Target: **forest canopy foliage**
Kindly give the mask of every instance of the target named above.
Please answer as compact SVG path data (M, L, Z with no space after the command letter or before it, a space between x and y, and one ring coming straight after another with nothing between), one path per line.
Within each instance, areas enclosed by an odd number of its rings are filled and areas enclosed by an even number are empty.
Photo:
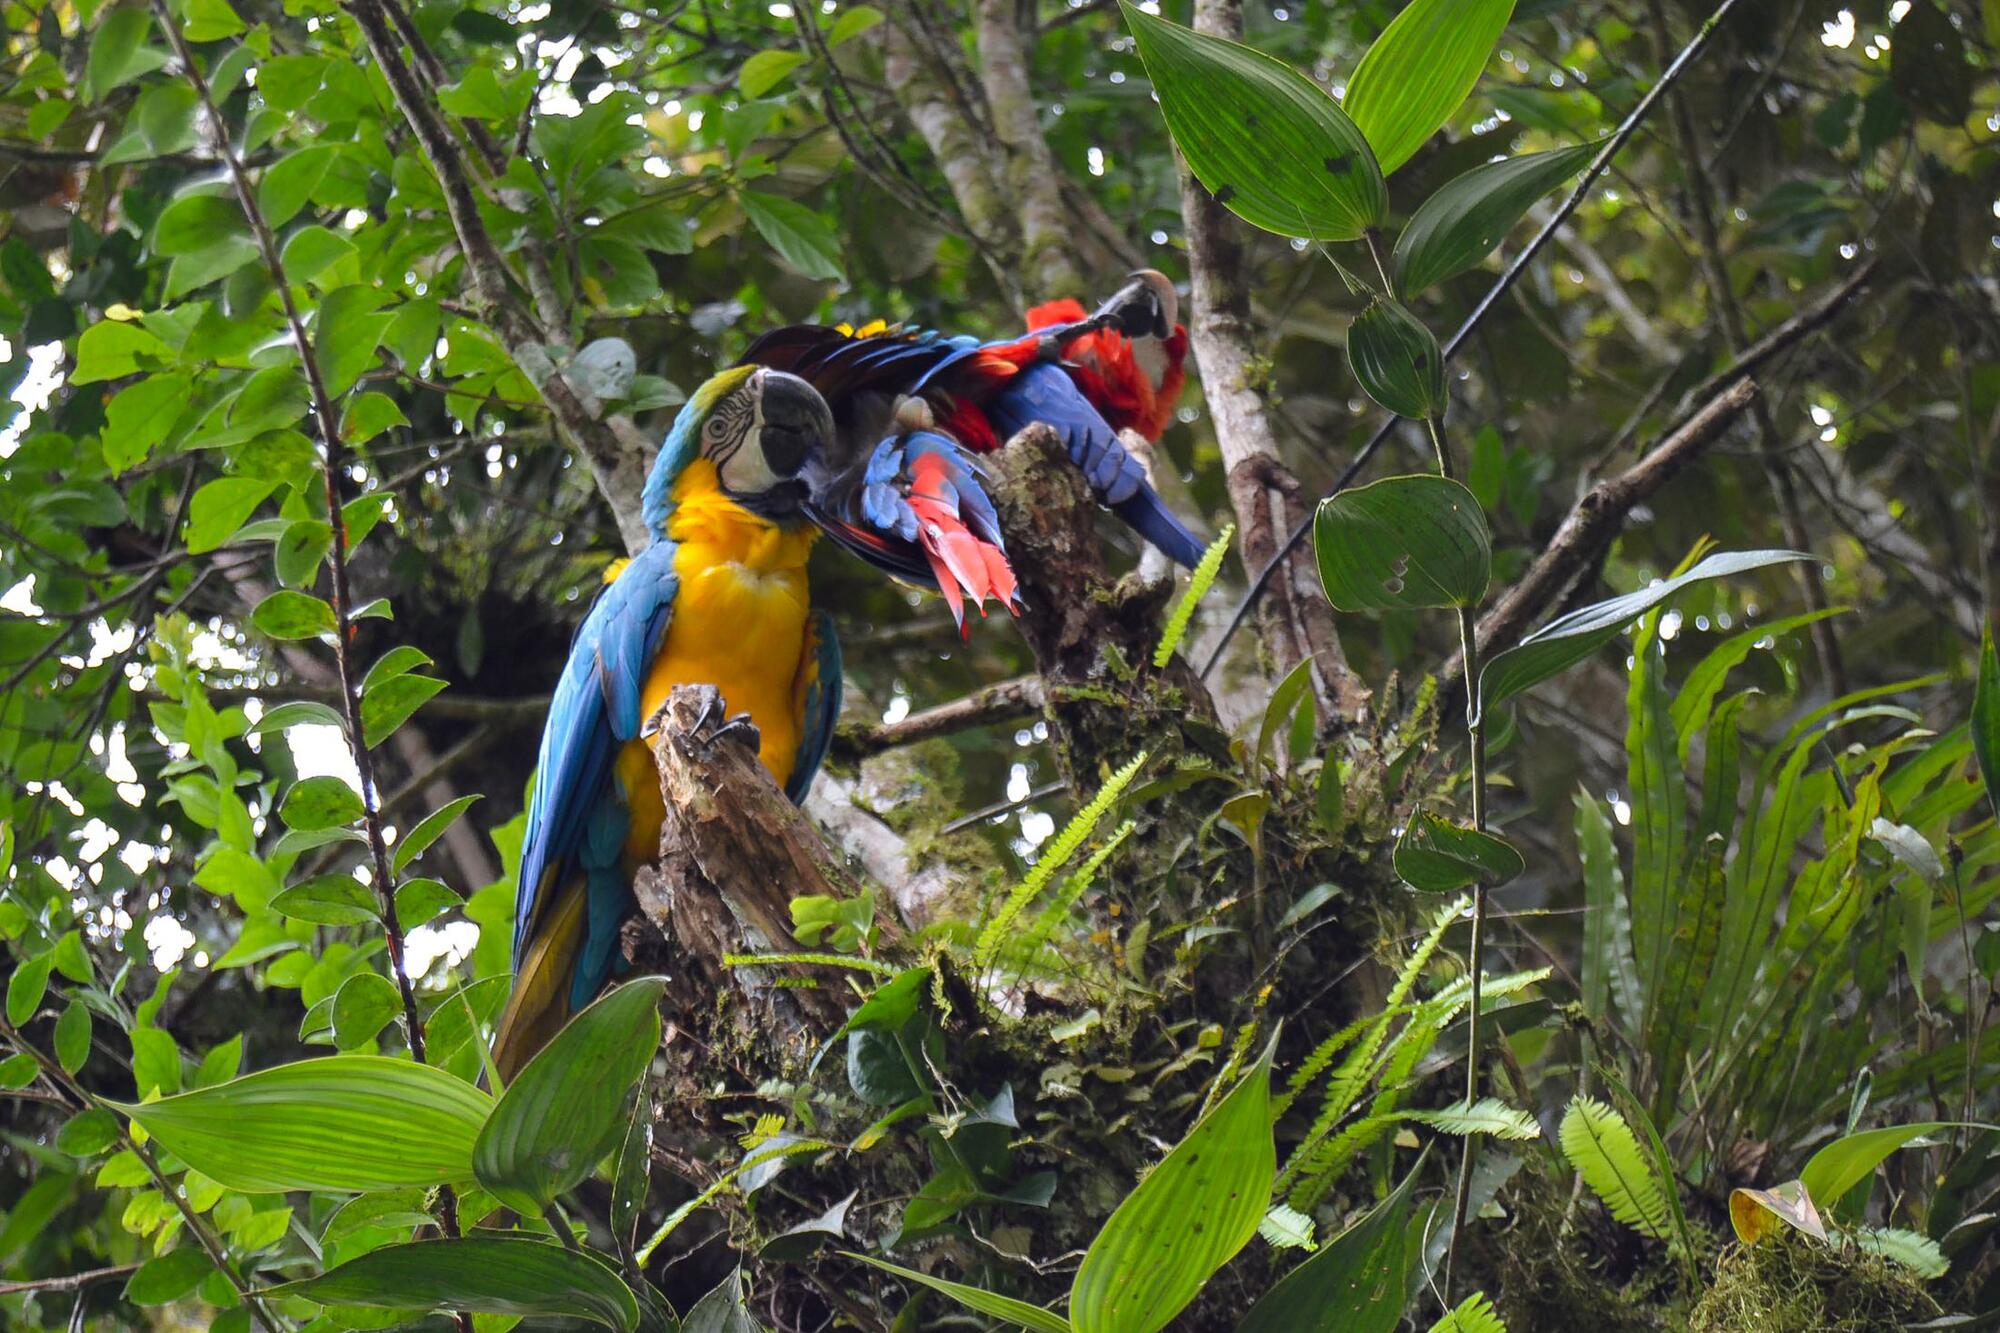
M1975 1326L2000 1315L2000 874L2000 4L1993 0L1162 0L661 0L0 0L0 1176L0 1321L21 1328L406 1328L1240 1330L1876 1329ZM943 608L821 542L809 580L844 641L844 720L803 812L676 695L652 740L672 817L611 986L511 1080L493 1069L537 736L585 607L647 539L639 489L686 396L777 325L880 321L997 339L1053 298L1093 302L1145 267L1173 280L1191 351L1186 390L1148 460L1169 507L1215 545L1185 578L1093 505L1061 442L1030 428L985 464L1025 605L957 631Z

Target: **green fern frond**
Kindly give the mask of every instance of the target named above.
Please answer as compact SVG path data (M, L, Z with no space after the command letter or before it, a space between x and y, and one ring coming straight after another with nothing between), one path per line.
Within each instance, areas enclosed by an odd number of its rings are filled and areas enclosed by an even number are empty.
M1663 1187L1645 1158L1630 1127L1620 1114L1604 1103L1588 1097L1576 1097L1564 1115L1559 1134L1563 1154L1617 1220L1651 1238L1665 1240L1671 1237L1670 1213Z
M1051 936L1057 926L1072 910L1091 885L1107 860L1132 834L1137 825L1128 820L1117 829L1106 842L1090 855L1078 870L1065 879L1036 918L1020 947L1032 956Z
M1228 525L1203 554L1192 574L1188 588L1171 613L1153 657L1154 668L1164 668L1180 645L1190 624L1194 610L1216 580L1234 535L1234 525Z
M1435 1110L1410 1113L1410 1118L1444 1132L1456 1135L1484 1134L1503 1139L1523 1141L1540 1137L1540 1127L1534 1118L1526 1112L1505 1104L1496 1098L1487 1097L1469 1105L1463 1102Z
M1309 1250L1314 1248L1314 1219L1283 1204L1277 1204L1272 1206L1258 1226L1258 1233L1274 1248L1301 1248Z
M1475 1293L1433 1325L1429 1333L1507 1333L1506 1327L1488 1298L1482 1293Z
M1036 900L1056 874L1078 850L1149 758L1143 751L1109 777L1106 783L1051 841L1046 851L1010 894L980 935L974 951L975 960L981 968L990 967L1018 916Z
M1926 1280L1944 1277L1950 1266L1937 1242L1919 1233L1897 1228L1864 1228L1854 1232L1855 1243L1863 1250L1889 1259L1907 1267Z

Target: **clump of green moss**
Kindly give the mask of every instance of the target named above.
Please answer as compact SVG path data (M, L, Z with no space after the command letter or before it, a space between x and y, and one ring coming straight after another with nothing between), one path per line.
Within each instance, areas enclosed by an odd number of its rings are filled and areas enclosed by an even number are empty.
M1916 1276L1892 1261L1855 1248L1827 1246L1788 1233L1753 1246L1733 1246L1719 1261L1712 1285L1696 1306L1689 1325L1690 1333L1867 1333L1900 1328L1913 1319L1933 1316L1941 1312Z

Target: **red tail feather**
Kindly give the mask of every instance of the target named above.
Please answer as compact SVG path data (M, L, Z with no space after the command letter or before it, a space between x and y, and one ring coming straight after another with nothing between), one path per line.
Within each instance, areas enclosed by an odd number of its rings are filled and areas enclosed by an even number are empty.
M920 522L920 543L962 635L966 630L961 597L971 597L984 617L986 598L995 598L1011 611L1016 610L1016 580L1004 552L968 530L949 496L949 481L945 459L924 453L912 460L912 488L907 501Z

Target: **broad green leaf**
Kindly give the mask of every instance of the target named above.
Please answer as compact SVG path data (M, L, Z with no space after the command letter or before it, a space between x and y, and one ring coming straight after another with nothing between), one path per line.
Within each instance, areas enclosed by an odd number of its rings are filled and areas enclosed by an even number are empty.
M362 695L361 712L365 745L372 748L382 743L428 700L447 687L447 682L436 677L405 673L383 682Z
M321 775L300 780L289 790L280 806L280 815L289 828L304 830L315 830L350 824L359 820L363 812L361 797L343 779L328 775Z
M268 903L271 909L287 917L320 925L339 926L369 925L381 915L374 891L348 874L337 872L319 875L275 894Z
M447 831L450 827L481 796L473 794L457 798L423 818L403 836L392 850L391 865L393 871L399 874L419 855Z
M217 478L202 485L194 494L189 505L189 519L186 531L187 550L193 555L219 548L241 527L255 509L279 485L276 479L261 477L237 476Z
M1032 1333L1072 1333L1072 1324L1061 1315L1039 1306L963 1284L935 1277L870 1256L843 1250L843 1257L867 1264L947 1296L969 1309L1001 1320Z
M1525 871L1525 862L1519 851L1500 836L1452 823L1438 815L1421 809L1415 811L1394 847L1393 862L1396 873L1409 886L1424 892L1446 893L1483 883L1490 887L1506 883Z
M57 1022L54 1034L54 1047L58 1062L67 1073L74 1074L81 1068L88 1057L90 1048L91 1026L89 1011L80 1001L72 1001L66 1006Z
M1996 652L1993 626L1988 624L1983 632L1971 719L1971 737L1977 764L1989 802L1996 815L2000 815L2000 652Z
M806 56L799 51L773 47L758 51L745 60L738 74L738 86L745 96L753 99L762 97L786 79L794 69L805 62Z
M331 1018L336 1047L344 1051L370 1048L379 1032L399 1015L401 1008L401 999L396 985L386 977L366 968L349 977L334 996Z
M628 1333L639 1326L637 1298L610 1266L593 1254L521 1235L487 1234L468 1238L420 1241L377 1248L320 1276L272 1288L273 1295L301 1297L328 1306L352 1305L377 1308L459 1310L482 1314L579 1317Z
M40 1073L41 1066L32 1054L25 1052L17 1052L0 1061L0 1088L15 1089L29 1086Z
M1133 1190L1106 1221L1078 1269L1071 1292L1070 1319L1079 1333L1156 1333L1193 1299L1210 1277L1254 1236L1269 1200L1277 1160L1270 1127L1269 1071L1276 1045L1275 1037L1245 1076Z
M1481 711L1556 675L1592 654L1646 612L1693 583L1814 557L1784 549L1713 554L1683 573L1640 590L1566 613L1525 637L1520 645L1499 654L1484 666L1480 679Z
M1397 301L1377 297L1351 324L1348 336L1349 365L1357 381L1376 403L1399 416L1414 419L1441 418L1449 402L1442 353L1432 333Z
M392 298L388 292L362 283L336 288L322 299L312 338L328 394L343 395L365 372L378 362L377 344L394 316L377 312Z
M1451 117L1474 87L1512 13L1515 0L1412 0L1372 44L1349 80L1343 104L1372 147L1385 175L1402 165Z
M80 931L73 929L66 932L58 939L51 952L54 970L70 980L82 984L90 984L94 979L94 971Z
M182 1084L182 1063L179 1048L170 1033L155 1026L140 1026L131 1033L134 1085L142 1098L157 1090L165 1096L180 1092Z
M300 229L286 241L280 259L288 282L317 284L319 279L343 260L358 253L354 243L345 237L323 226L315 224Z
M380 392L368 391L352 396L342 413L341 436L350 447L364 444L391 428L410 425L406 416L394 399Z
M1832 1208L1842 1200L1852 1188L1871 1175L1877 1166L1890 1155L1914 1139L1950 1127L1952 1122L1915 1122L1849 1134L1826 1145L1813 1154L1799 1176L1812 1199L1821 1206Z
M190 42L209 42L233 36L244 31L246 25L226 0L187 0L183 12L185 21L184 34Z
M1399 235L1391 262L1396 293L1406 298L1419 294L1482 262L1536 201L1582 170L1600 148L1597 143L1589 143L1482 164L1449 181L1424 201Z
M246 226L241 208L234 196L225 192L184 194L173 201L161 212L154 226L153 249L158 254L177 257L196 254L213 246L230 235L244 233Z
M1392 1193L1361 1218L1272 1286L1253 1306L1236 1333L1394 1333L1405 1306L1410 1201L1423 1164L1421 1158Z
M27 1024L35 1015L45 994L53 961L52 952L44 952L18 963L8 981L6 1004L7 1017L11 1025L17 1029Z
M361 1191L460 1183L472 1179L472 1147L493 1103L485 1093L443 1071L408 1061L369 1055L341 1055L292 1063L156 1102L116 1107L182 1160L228 1188L250 1194L304 1190Z
M1217 201L1251 224L1278 234L1330 241L1354 240L1386 218L1388 206L1382 172L1362 130L1322 87L1282 62L1241 44L1193 32L1121 0L1121 9L1147 69L1169 129L1193 174Z
M1339 493L1320 504L1314 523L1315 549L1324 591L1334 606L1341 611L1412 609L1473 606L1483 597L1490 575L1491 551L1487 524L1473 495L1458 482L1426 473L1388 478Z
M415 878L400 884L396 890L395 899L399 924L406 930L425 924L446 912L463 904L460 896L440 881L428 878Z
M664 980L648 977L618 986L578 1014L512 1079L479 1137L473 1161L481 1185L530 1216L586 1177L623 1134L627 1098L657 1049L660 1033L657 1007L664 992Z
M1575 826L1584 884L1585 928L1581 966L1581 997L1587 1017L1600 1022L1609 1018L1612 999L1627 1022L1636 1029L1644 1013L1632 948L1630 919L1621 866L1613 840L1610 819L1600 801L1586 790L1575 794Z
M123 1296L135 1305L150 1306L169 1304L187 1297L215 1267L201 1247L188 1239L179 1248L142 1264L127 1282Z
M127 81L166 64L166 55L144 44L152 29L152 16L148 7L136 6L115 9L108 13L91 38L82 90L86 102L96 101Z
M146 363L164 361L172 356L171 350L159 337L135 323L105 319L85 330L78 342L76 368L69 376L70 384L79 385L120 378L146 368Z
M238 234L225 236L194 252L177 256L170 266L163 296L169 302L235 272L258 257L258 248L250 236Z
M58 1132L55 1143L60 1152L79 1157L90 1157L104 1152L118 1142L119 1126L116 1116L101 1106L93 1106L72 1117Z
M1654 1239L1667 1240L1672 1234L1670 1214L1663 1186L1646 1161L1627 1121L1610 1107L1589 1097L1576 1097L1564 1115L1559 1136L1563 1154L1618 1221Z
M1850 609L1843 607L1831 607L1752 626L1715 646L1689 671L1675 696L1670 712L1678 738L1681 762L1686 763L1694 738L1706 730L1716 699L1732 670L1746 659L1757 645Z
M266 711L251 728L256 733L282 732L294 726L306 725L344 727L344 719L340 713L329 705L315 701L288 701Z
M741 1268L737 1268L694 1304L681 1326L681 1333L765 1333L764 1328L748 1310L743 1286Z
M291 588L307 586L314 580L321 564L331 547L332 533L330 524L320 519L299 519L291 523L273 547L273 563L280 582Z
M191 381L183 374L153 374L121 390L106 406L106 421L103 437L105 460L115 475L142 462L165 437L187 404Z
M856 36L871 29L883 21L884 16L881 10L873 6L863 5L843 5L835 22L827 35L827 44L829 48L837 47ZM1996 38L1996 43L2000 43L2000 38Z
M265 169L257 187L258 208L271 228L283 227L303 208L326 175L329 166L340 150L334 144L313 144L284 155Z
M744 191L737 197L744 211L758 232L786 262L806 277L828 281L844 281L839 242L827 222L810 208L794 200L757 191Z

